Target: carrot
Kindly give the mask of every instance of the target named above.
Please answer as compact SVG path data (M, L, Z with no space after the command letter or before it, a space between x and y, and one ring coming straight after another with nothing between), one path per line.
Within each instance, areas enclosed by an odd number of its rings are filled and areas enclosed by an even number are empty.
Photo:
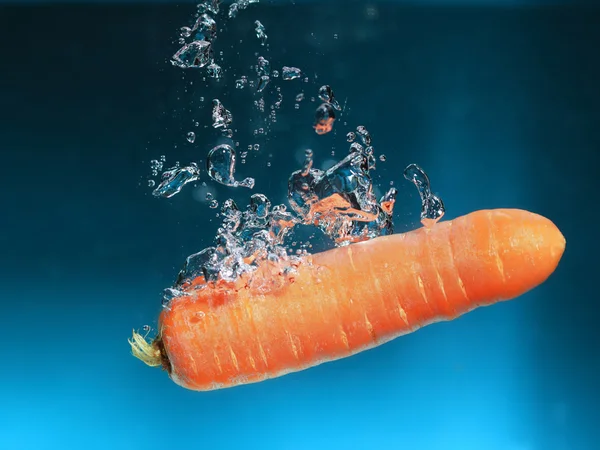
M210 390L261 381L355 354L437 321L450 320L478 307L517 297L545 281L555 269L565 249L565 238L550 220L526 211L510 209L478 211L459 218L407 233L382 237L306 257L293 274L270 273L273 267L266 265L235 283L209 286L175 299L160 315L158 337L150 344L136 332L131 342L133 353L149 365L163 365L174 382L192 390Z

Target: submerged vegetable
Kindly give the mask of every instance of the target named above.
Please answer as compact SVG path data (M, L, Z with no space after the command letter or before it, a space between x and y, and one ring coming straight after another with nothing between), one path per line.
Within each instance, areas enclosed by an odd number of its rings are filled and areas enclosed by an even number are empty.
M355 354L437 321L451 320L478 307L517 297L545 281L555 269L565 249L565 238L550 220L526 211L510 209L481 211L404 234L386 236L305 257L293 271L281 271L275 263L266 262L255 272L243 274L236 282L208 284L200 277L192 284L204 286L175 299L160 315L158 336L151 344L135 332L130 342L134 355L150 365L162 365L177 384L192 390L210 390L261 381Z

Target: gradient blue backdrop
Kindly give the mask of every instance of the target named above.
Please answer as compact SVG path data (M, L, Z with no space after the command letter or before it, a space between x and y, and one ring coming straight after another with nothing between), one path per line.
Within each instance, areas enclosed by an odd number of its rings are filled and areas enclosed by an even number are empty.
M470 2L459 7L348 1L283 2L254 5L221 32L217 44L224 51L229 85L206 83L168 65L177 29L190 21L193 4L0 6L0 142L3 192L0 219L0 292L3 337L0 379L0 449L302 449L599 450L600 358L597 285L600 122L600 10L587 1L543 7L538 3ZM384 188L391 179L401 187L396 216L399 232L417 226L419 199L401 177L402 168L412 161L424 166L447 205L447 219L481 208L520 207L540 213L554 220L567 237L567 253L549 282L516 300L476 311L452 322L437 324L360 355L264 383L200 394L177 387L162 371L149 369L130 355L127 340L132 328L156 324L161 290L171 284L186 255L209 245L217 227L214 214L191 187L172 200L154 200L146 187L149 161L165 153L168 162L202 160L219 135L209 128L209 99L220 97L233 112L241 146L260 142L262 150L239 169L240 176L257 176L256 190L284 202L287 175L298 167L297 152L313 147L317 165L327 165L333 145L338 156L346 153L345 131L362 123L372 132L377 151L388 156L377 172ZM309 129L313 106L306 99L297 113L291 101L301 84L285 86L283 107L269 140L255 138L251 131L260 124L249 93L230 89L234 75L248 74L259 47L251 29L256 18L266 25L274 66L295 65L329 83L348 106L348 114L336 124L337 133L319 138ZM220 201L234 194L243 205L250 192L214 188ZM193 146L183 138L193 128L198 136Z

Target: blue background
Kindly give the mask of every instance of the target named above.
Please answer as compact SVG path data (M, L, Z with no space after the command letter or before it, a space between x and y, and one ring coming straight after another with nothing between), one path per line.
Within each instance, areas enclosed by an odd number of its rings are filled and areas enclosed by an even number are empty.
M583 450L600 448L600 332L598 328L598 152L600 148L600 9L587 2L540 6L543 2L474 2L451 5L324 1L317 3L254 4L219 34L217 51L223 49L228 83L203 83L197 73L185 73L168 65L178 28L190 22L194 4L0 6L0 143L3 191L0 218L0 290L3 339L0 378L0 449L134 449L183 448L338 449ZM567 237L567 251L556 273L542 286L514 301L480 309L452 322L436 324L359 355L263 383L201 394L176 387L161 370L148 368L129 354L130 329L156 323L162 289L171 284L186 256L211 244L218 224L199 191L189 186L172 200L153 199L147 186L150 160L166 154L167 162L202 160L219 137L209 126L210 98L219 97L233 113L241 147L260 142L261 148L237 172L258 178L255 191L265 193L276 203L285 201L287 175L299 167L298 155L307 147L313 148L318 168L346 153L345 133L361 123L371 131L377 152L388 156L378 167L377 180L384 190L390 180L400 187L396 216L398 232L418 226L419 196L402 178L402 169L413 161L423 166L446 204L448 219L482 208L519 207L553 219ZM284 103L268 140L251 134L261 123L249 92L231 89L236 75L249 74L260 48L251 28L257 18L265 25L271 46L268 56L274 66L295 65L331 85L342 102L347 98L347 114L336 123L336 132L318 139L310 127L314 107L307 98L295 112L293 98L300 88L315 96L301 81L283 86ZM232 195L243 205L250 193L209 185L220 201ZM190 129L198 134L193 146L184 139Z

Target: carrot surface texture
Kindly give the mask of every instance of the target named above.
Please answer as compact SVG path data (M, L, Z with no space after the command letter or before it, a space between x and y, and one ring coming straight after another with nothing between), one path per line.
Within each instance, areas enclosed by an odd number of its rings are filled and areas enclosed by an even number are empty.
M537 214L515 209L480 210L456 219L406 233L382 237L305 257L293 273L282 274L274 265L267 263L233 283L217 283L176 298L160 313L157 336L151 344L135 332L130 342L133 354L149 365L162 365L174 382L188 389L203 391L262 381L338 359L372 348L434 322L453 319L478 307L517 297L545 281L555 269L565 249L565 238L551 221Z

